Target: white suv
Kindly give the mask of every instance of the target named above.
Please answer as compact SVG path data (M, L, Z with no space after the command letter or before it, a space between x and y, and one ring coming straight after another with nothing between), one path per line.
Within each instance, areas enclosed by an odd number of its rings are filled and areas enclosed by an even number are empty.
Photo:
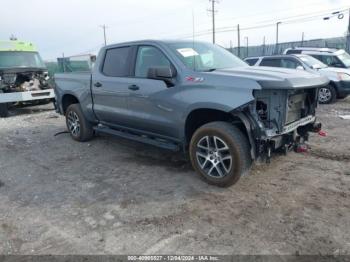
M321 61L325 64L331 67L346 68L350 68L350 56L345 50L341 49L320 48L300 47L296 47L294 48L289 48L284 51L284 54L306 54L312 56L317 59Z

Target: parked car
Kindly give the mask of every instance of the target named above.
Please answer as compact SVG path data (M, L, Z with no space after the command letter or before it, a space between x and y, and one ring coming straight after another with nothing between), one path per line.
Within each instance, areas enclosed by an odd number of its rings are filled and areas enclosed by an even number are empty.
M209 183L219 186L228 186L234 184L249 169L252 160L263 158L269 159L272 151L282 148L286 150L307 140L309 131L318 132L322 124L316 122L315 112L318 88L328 85L328 80L318 75L295 70L251 67L223 48L209 43L186 41L138 41L106 46L100 50L92 73L79 73L55 74L55 89L58 112L66 116L67 127L73 139L80 141L86 141L92 138L95 132L101 132L146 143L168 149L188 152L194 169Z
M284 51L284 54L306 54L314 57L330 67L345 68L350 68L350 56L345 50L341 49L322 48L302 47L297 47L293 48L289 48Z
M8 105L12 103L21 102L26 102L49 101L54 99L54 91L50 85L47 69L35 47L32 43L19 41L0 41L0 117L4 117L8 116Z
M288 55L270 56L258 57L246 58L245 60L248 64L252 64L254 66L261 66L278 67L294 69L305 70L311 73L317 73L326 77L330 80L330 84L319 89L319 102L326 104L334 102L337 98L342 99L346 97L350 94L350 69L339 68L329 67L320 61L308 55L298 54L293 55Z

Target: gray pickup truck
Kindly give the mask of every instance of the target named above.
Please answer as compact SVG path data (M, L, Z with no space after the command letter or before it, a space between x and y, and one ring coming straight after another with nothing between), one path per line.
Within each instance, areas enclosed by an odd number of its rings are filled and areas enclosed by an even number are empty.
M278 149L287 150L307 140L309 132L318 132L322 125L316 122L315 114L318 88L328 84L328 80L318 75L287 69L263 67L251 67L221 47L204 42L182 41L140 41L111 45L101 48L92 73L55 74L55 86L57 110L66 117L67 127L73 139L80 141L86 141L92 138L95 133L101 132L150 144L172 150L181 150L189 154L193 167L208 183L220 186L228 186L234 184L249 168L253 160L270 158L271 152Z

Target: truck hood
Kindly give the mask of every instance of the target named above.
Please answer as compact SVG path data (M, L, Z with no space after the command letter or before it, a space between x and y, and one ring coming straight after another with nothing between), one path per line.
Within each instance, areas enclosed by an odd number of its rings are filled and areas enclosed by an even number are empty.
M309 73L305 71L290 69L267 67L249 67L226 69L219 69L212 72L208 72L208 74L227 76L230 76L243 79L254 80L264 89L289 89L310 88L322 86L326 85L330 82L327 78L318 74Z

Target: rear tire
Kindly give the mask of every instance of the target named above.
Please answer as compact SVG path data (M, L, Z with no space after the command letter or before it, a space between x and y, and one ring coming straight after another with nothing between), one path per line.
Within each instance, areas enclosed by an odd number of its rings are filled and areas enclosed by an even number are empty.
M67 108L66 113L66 123L68 131L73 139L77 141L84 142L92 139L94 134L92 125L87 120L84 116L80 107L80 104L72 104Z
M335 89L332 85L328 85L320 88L319 91L318 97L319 103L324 104L330 104L335 102L337 97L337 94Z
M250 145L247 138L238 128L227 122L214 122L203 125L195 132L190 143L190 158L193 167L196 171L207 183L221 187L227 187L236 183L239 179L249 168L252 162L250 154Z

